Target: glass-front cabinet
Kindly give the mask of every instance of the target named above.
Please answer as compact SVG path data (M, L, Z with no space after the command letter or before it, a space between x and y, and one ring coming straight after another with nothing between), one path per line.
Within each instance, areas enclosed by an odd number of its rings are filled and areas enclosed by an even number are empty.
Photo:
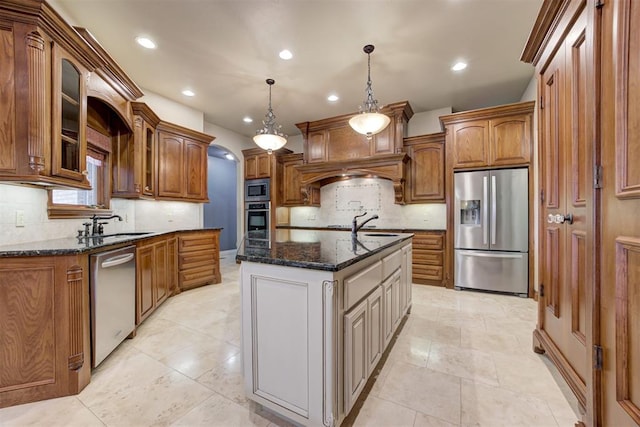
M54 45L52 56L53 63L52 78L52 134L52 174L59 177L74 181L81 187L89 187L86 164L86 83L88 71L58 46Z

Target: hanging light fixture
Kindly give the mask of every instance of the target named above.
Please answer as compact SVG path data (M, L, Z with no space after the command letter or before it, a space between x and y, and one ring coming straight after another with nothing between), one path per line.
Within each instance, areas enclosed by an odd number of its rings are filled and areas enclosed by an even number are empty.
M271 104L271 86L276 82L272 79L267 79L266 82L269 86L269 103L267 112L263 121L263 128L256 131L256 134L253 138L254 142L261 148L265 150L270 154L275 150L279 149L285 145L287 141L287 136L280 131L281 126L276 123Z
M368 76L366 86L366 99L359 108L359 113L349 120L349 125L357 132L366 135L367 139L371 139L373 135L378 133L387 127L390 122L390 118L386 115L380 113L380 108L376 99L374 99L370 74L370 55L374 50L374 45L364 45L363 51L368 55Z

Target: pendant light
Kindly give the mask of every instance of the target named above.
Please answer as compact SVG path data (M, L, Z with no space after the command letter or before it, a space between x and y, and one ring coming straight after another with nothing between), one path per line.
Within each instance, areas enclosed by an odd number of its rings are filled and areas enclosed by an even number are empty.
M372 84L370 76L370 55L374 50L374 45L365 45L363 51L368 55L368 74L366 86L366 99L359 108L360 112L349 120L349 125L358 133L366 135L367 139L371 139L373 135L378 133L387 127L390 122L390 118L386 115L380 113L380 108L377 101L373 96Z
M275 150L282 148L287 142L287 136L280 131L281 126L276 123L271 104L271 86L276 82L272 79L267 79L266 82L269 86L269 103L267 112L263 121L263 128L256 131L256 134L253 138L254 142L261 148L265 150L270 154Z

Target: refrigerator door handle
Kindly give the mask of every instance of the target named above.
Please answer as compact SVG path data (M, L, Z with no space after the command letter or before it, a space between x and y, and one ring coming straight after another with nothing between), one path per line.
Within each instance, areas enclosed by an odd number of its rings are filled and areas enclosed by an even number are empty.
M515 259L522 258L523 254L522 253L514 254L503 254L483 253L461 252L459 253L464 256L474 257L491 258L498 258Z
M496 176L492 174L491 179L491 223L490 227L491 231L491 244L494 245L496 244L496 230L497 226L496 221L497 199L496 194L497 194L496 183Z
M483 178L483 208L482 206L483 212L482 224L483 230L483 243L485 246L488 242L488 225L487 221L488 211L488 203L487 205L488 197L488 180L485 175Z

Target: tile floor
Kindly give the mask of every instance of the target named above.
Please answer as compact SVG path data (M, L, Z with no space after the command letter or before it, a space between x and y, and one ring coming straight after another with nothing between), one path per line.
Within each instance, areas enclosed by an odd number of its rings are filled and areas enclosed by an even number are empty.
M531 299L472 292L461 292L414 284L412 311L355 421L356 426L549 426L572 427L577 419L577 404L549 361L531 351L531 333L535 325L536 305ZM0 409L0 427L30 425L57 426L282 426L287 424L244 397L241 374L238 269L232 252L225 252L221 261L223 283L196 289L169 299L139 328L137 337L120 345L93 374L91 383L79 395Z

